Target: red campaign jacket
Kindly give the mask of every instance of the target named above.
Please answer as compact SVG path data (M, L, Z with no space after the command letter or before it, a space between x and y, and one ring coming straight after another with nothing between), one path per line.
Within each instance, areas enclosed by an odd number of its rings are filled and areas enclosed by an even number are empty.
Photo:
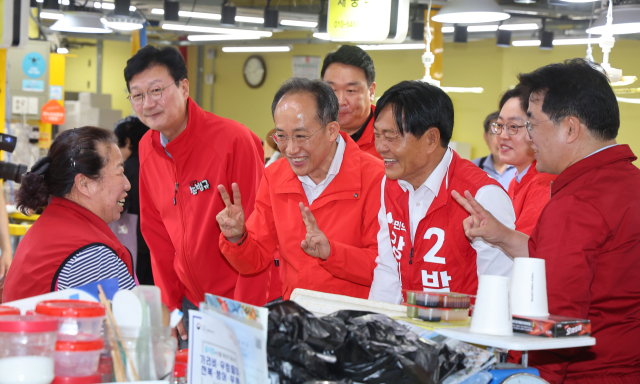
M453 156L437 197L433 201L425 217L421 220L415 233L416 244L411 244L409 210L409 193L404 191L397 180L386 179L384 197L392 249L398 262L403 289L476 294L478 282L476 260L477 254L464 233L462 221L470 215L450 195L450 190L469 191L473 196L484 185L501 185L471 162L463 159L453 150Z
M640 309L640 171L631 162L637 159L628 145L618 145L590 156L570 166L557 177L552 186L552 197L543 211L529 241L529 256L546 260L546 272L549 313L556 315L590 319L592 334L596 339L595 347L530 352L529 363L540 370L541 376L552 383L640 383Z
M536 160L530 166L528 171L518 184L514 176L509 186L508 193L513 202L513 205L516 216L516 230L530 236L534 228L542 211L550 199L551 184L558 176L545 173L539 173L536 169Z
M133 262L129 250L121 244L104 220L85 208L69 200L63 198L53 197L51 201L40 217L27 232L20 242L14 257L6 279L3 295L3 302L18 300L55 291L59 272L67 259L73 255L80 249L90 245L101 244L111 249L123 261L132 277L134 276L132 268Z
M375 112L375 106L371 105L371 111L372 115L363 133L356 143L361 151L368 153L380 159L382 159L381 155L377 152L375 147L374 128L374 122L375 120L374 116Z
M301 249L301 241L306 237L306 230L299 208L300 201L308 207L308 201L301 183L285 158L281 159L266 168L256 200L256 209L246 222L248 236L241 245L232 244L221 234L219 239L220 249L235 268L244 273L254 273L262 270L273 263L273 252L279 245L283 284L283 298L287 301L295 287L361 298L368 298L377 254L377 234L379 230L377 215L380 209L380 183L384 173L383 162L359 150L355 142L344 132L339 133L346 142L346 148L339 172L310 208L319 226L331 244L331 253L326 262L308 255Z
M161 288L163 302L171 309L181 308L183 296L196 305L203 301L205 292L258 305L265 305L269 289L270 269L258 276L240 276L221 254L216 241L221 231L215 217L225 206L216 187L221 184L230 192L232 182L237 182L240 187L243 206L248 213L252 212L258 185L264 169L263 150L259 138L240 123L205 112L189 97L188 104L188 121L186 129L165 147L172 157L168 156L161 144L159 132L150 130L140 142L140 185L141 231L150 249L155 284Z

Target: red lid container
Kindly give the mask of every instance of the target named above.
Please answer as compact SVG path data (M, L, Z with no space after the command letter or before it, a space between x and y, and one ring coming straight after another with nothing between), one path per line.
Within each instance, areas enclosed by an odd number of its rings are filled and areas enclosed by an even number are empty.
M179 378L188 376L187 375L187 364L185 363L180 362L176 362L174 366L174 378Z
M71 317L80 318L101 317L105 317L105 308L101 303L75 300L50 300L46 301L43 301L37 304L35 309L36 313L46 315L58 317Z
M62 377L56 376L51 384L96 384L102 382L102 377L99 373L95 375L82 377Z
M175 358L175 362L178 362L188 364L188 354L189 350L188 348L176 352Z
M104 346L104 339L91 335L81 334L76 336L70 337L63 337L56 342L55 350L61 352L78 352L95 351L102 350Z
M57 332L58 328L58 323L57 319L49 318L44 316L34 315L27 315L23 316L19 315L9 315L5 316L0 316L0 332L13 333L34 333L53 332Z
M22 312L18 309L13 307L5 306L1 306L0 304L0 316L9 315L20 315L21 313Z

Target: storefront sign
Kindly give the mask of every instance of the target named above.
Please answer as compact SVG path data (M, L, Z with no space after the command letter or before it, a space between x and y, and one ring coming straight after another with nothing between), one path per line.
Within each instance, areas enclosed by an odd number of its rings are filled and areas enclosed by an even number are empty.
M49 123L55 125L59 125L64 124L65 120L65 111L64 107L60 105L58 101L54 100L50 100L42 107L41 114L41 123Z
M371 42L376 41L381 42L387 39L395 39L404 40L408 27L409 0L329 0L328 33L333 41Z

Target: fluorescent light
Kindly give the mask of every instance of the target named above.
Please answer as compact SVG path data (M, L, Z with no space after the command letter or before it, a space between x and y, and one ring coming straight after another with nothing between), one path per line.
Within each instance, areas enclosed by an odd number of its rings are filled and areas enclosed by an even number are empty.
M58 47L56 52L59 54L68 54L69 52L70 51L66 48L62 47L59 48Z
M442 27L441 31L443 32L441 33L453 33L455 29L456 28L452 26L448 26L446 27Z
M180 24L162 23L162 29L169 30L192 32L210 33L219 34L247 35L254 35L262 37L271 37L273 32L266 31L252 30L229 28L210 27L187 25Z
M553 44L554 46L559 45L585 45L590 43L593 44L598 44L600 39L596 38L589 39L587 38L580 38L578 39L555 39L553 40Z
M115 4L113 3L104 3L104 1L101 5L102 9L114 10L115 8Z
M131 12L135 12L137 8L136 7L131 5L129 8L130 13Z
M152 8L151 13L154 14L160 15L164 15L164 9L154 8Z
M427 46L423 43L416 43L412 44L391 44L369 45L356 45L360 48L367 51L376 50L424 50Z
M262 47L223 47L221 51L229 53L240 52L290 52L290 46L264 46Z
M302 27L313 28L317 27L317 22L304 21L296 20L290 20L284 19L280 21L280 25L291 26Z
M512 42L513 47L514 46L539 46L541 42L540 40L516 40Z
M591 2L600 1L602 0L559 0L561 1L571 3L586 3Z
M540 28L537 23L525 23L521 24L504 24L499 27L500 30L509 30L513 31L528 30L536 30Z
M215 41L236 40L249 40L260 39L260 36L244 35L188 35L187 38L190 41Z
M99 2L94 2L93 4L94 8L100 9L101 7L101 3Z
M441 89L447 93L474 93L478 94L484 92L484 89L481 87L441 87Z
M115 21L109 21L105 18L101 18L101 22L106 26L110 28L118 30L131 31L140 29L144 28L142 23L131 22Z
M63 18L64 16L63 14L50 12L40 12L40 17L41 19L45 19L58 20Z
M617 100L620 102L635 104L640 104L640 99L626 98L617 97Z
M236 16L235 19L236 22L238 22L253 23L258 24L264 24L264 18L260 17L239 16Z
M481 26L468 26L467 29L468 32L494 32L498 30L498 25L483 25Z
M329 33L323 32L325 33L317 32L315 33L313 33L313 37L318 39L325 40L331 40Z

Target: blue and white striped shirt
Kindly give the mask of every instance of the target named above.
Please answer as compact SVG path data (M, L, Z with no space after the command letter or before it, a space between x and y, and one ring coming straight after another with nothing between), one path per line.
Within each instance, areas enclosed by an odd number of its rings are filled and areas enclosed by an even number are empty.
M117 278L119 283L119 289L133 289L136 285L134 279L129 273L125 264L109 247L99 244L94 244L76 253L66 260L59 273L57 283L57 290L67 289L110 278Z

